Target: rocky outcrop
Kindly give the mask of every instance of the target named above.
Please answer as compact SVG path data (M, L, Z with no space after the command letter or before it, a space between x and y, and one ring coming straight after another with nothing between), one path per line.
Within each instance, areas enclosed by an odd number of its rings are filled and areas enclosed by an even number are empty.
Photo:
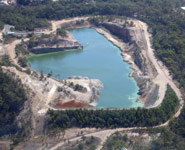
M30 49L31 52L35 54L39 54L48 53L56 52L70 50L80 50L83 48L79 45L75 45L77 46L70 46L55 48L46 47L44 48L36 48Z
M110 31L112 32L110 33L112 33L121 39L125 42L129 42L131 40L131 36L130 35L129 30L122 25L121 25L114 23L108 22L104 22L106 23L102 23L101 25Z
M53 36L55 37L41 38L37 39L35 43L38 43L33 47L28 49L33 53L37 54L48 53L55 52L68 50L72 50L79 49L79 50L83 49L83 46L73 38L71 39L70 37L69 39L60 37L61 36Z

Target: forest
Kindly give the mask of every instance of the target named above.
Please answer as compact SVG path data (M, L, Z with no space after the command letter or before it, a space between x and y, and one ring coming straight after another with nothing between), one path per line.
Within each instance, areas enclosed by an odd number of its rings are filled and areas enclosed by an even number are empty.
M128 109L118 109L114 110L104 109L97 110L85 109L77 109L73 110L57 111L49 110L47 114L48 125L50 129L57 128L64 128L79 127L83 128L86 127L107 128L128 127L149 127L158 125L163 123L169 119L175 112L179 103L177 97L175 93L171 88L169 85L164 99L160 107L148 109L142 108L144 109L140 108L134 109L136 108Z
M179 117L171 120L170 123L169 127L165 127L153 129L152 128L148 129L148 132L151 137L153 136L154 138L156 135L156 134L160 133L160 135L156 140L155 138L151 141L149 145L146 145L143 140L137 141L137 140L133 142L132 140L134 140L132 138L128 139L128 137L119 133L115 133L115 135L109 137L103 147L103 150L109 150L118 149L121 147L132 147L133 150L178 150L184 150L185 148L185 119L184 121L185 115L185 107ZM139 133L144 133L147 131L144 131L140 130Z
M12 124L15 118L19 113L22 109L25 101L27 99L25 90L24 89L22 84L21 83L20 79L13 78L14 75L6 73L3 72L1 68L0 69L0 126L4 126L8 124Z
M163 61L170 71L174 79L178 81L183 92L185 88L185 22L185 12L179 8L185 4L184 0L105 0L96 0L92 1L82 0L60 0L55 3L49 0L44 2L38 1L38 3L30 3L30 0L18 0L18 6L0 6L0 29L2 29L4 24L14 25L16 30L33 30L36 28L45 28L50 26L48 20L57 20L71 17L89 15L109 15L124 16L138 19L147 23L153 36L153 40L152 40L156 56ZM177 98L172 90L168 87L165 99L159 108L151 109L142 109L118 110L114 111L108 110L100 110L96 111L92 110L68 110L60 112L50 110L47 115L48 119L48 124L50 129L57 128L68 128L73 126L82 127L108 127L113 128L118 127L141 126L151 126L159 124L166 121L175 112L175 106L178 106ZM0 126L11 122L20 111L26 98L24 91L18 80L15 80L0 70ZM185 139L185 107L179 117L171 121L169 127L161 131L161 136L154 143L154 149L176 149L180 150L185 148L180 147Z
M70 17L89 15L113 15L130 17L135 18L141 20L145 22L149 25L152 30L153 38L153 45L156 51L155 52L159 59L161 59L169 69L174 78L179 81L181 87L185 89L185 67L184 69L185 61L185 24L184 22L185 18L184 11L179 8L185 4L184 0L142 0L138 1L134 0L96 0L92 1L82 0L61 0L57 2L53 2L49 0L39 3L42 1L38 1L38 3L30 4L30 2L35 2L28 0L22 0L18 1L19 5L15 6L0 6L0 28L3 29L3 24L7 24L14 25L16 30L33 30L36 28L45 28L51 26L47 20L58 20Z

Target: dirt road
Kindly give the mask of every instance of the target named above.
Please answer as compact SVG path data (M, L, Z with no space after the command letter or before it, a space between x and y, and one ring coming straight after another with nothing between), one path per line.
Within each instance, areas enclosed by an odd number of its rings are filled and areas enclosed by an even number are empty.
M138 20L140 28L144 31L143 32L144 36L142 37L146 39L147 53L148 57L153 64L156 69L158 74L156 78L152 80L154 81L153 82L159 85L159 93L158 97L159 97L155 104L151 107L156 107L160 105L162 102L164 98L167 86L167 84L169 84L175 92L179 99L182 99L182 95L181 92L178 87L177 87L172 79L172 78L169 74L169 72L167 68L155 57L154 50L151 45L150 39L150 35L147 30L148 26L144 23ZM183 102L184 101L180 101L181 105Z
M110 129L108 130L104 130L88 134L84 135L87 137L91 137L92 136L97 137L101 139L101 143L99 147L96 149L99 150L101 149L103 144L107 138L108 137L112 134L116 132L117 131L121 131L125 129ZM67 144L67 142L65 142L61 141L63 142L59 143L53 147L48 150L55 150L65 144ZM80 137L75 137L68 140L71 142L73 142L81 139L83 136L78 136Z
M84 20L88 19L90 17L74 17L76 18L71 18L55 21L51 21L51 26L52 26L51 30L46 30L42 32L45 34L49 34L56 31L58 27L59 29L61 26L61 24L72 22L83 19Z
M14 64L17 64L17 62L15 58L16 57L15 50L16 44L17 46L20 42L21 44L21 40L14 40L16 41L11 42L13 43L7 44L3 46L6 54L9 55L10 59L11 59L11 62L12 60Z
M151 107L156 107L160 105L162 102L163 98L164 98L167 87L167 84L169 84L175 92L178 97L180 101L180 106L178 110L173 116L173 117L177 117L179 116L182 109L184 103L182 99L182 95L180 91L173 81L171 75L170 77L169 72L167 68L155 57L154 50L151 45L150 40L150 35L147 30L147 28L148 28L146 24L140 21L137 21L139 26L143 32L143 39L144 37L146 41L147 53L148 57L153 64L156 69L158 73L158 75L153 80L153 82L159 85L159 97L155 104ZM102 146L103 148L103 143L106 141L107 137L108 137L117 131L131 131L135 129L146 129L146 127L134 127L132 128L127 128L109 129L100 131L84 135L85 136L90 137L88 136L93 136L97 137L101 139L101 143L100 144L97 148L97 150L101 150ZM110 35L99 29L98 31L105 35L106 33L106 38L107 38L111 41L116 45L121 48L122 48L122 44L120 43ZM51 150L55 150L65 144L64 142L61 142L59 143L50 149ZM153 127L154 128L165 126L167 126L169 123L169 119L168 121L160 125ZM82 138L82 136L78 137L77 137L69 139L70 142L78 140Z
M153 82L159 85L159 98L156 102L152 107L156 107L160 105L165 95L166 89L166 85L169 84L175 92L180 100L180 104L181 104L178 110L174 116L172 117L178 117L183 107L183 104L182 95L180 91L174 82L169 74L168 69L158 60L157 59L154 54L154 51L151 46L150 39L150 35L147 30L147 28L148 28L146 24L140 21L136 21L138 22L138 26L143 30L143 38L145 38L147 47L147 53L148 57L155 67L158 73L157 77L153 79ZM117 131L131 131L135 129L146 129L146 127L141 128L139 127L137 127L132 128L127 128L109 129L83 135L88 137L91 136L99 137L101 139L101 143L97 149L99 150L101 149L104 142L106 141L107 137ZM10 56L11 60L16 64L17 64L17 62L15 58L15 46L21 42L21 40L16 40L9 45L5 45L4 48L6 49L6 53ZM52 31L49 32L51 32L55 31L61 24L70 21L74 21L80 19L84 19L84 17L79 17L81 18L76 18L68 19L60 21L53 21L52 24ZM50 91L47 100L46 104L48 104L53 95L56 90L56 86L53 86ZM111 36L112 35L107 35L108 39L113 41L113 43L117 43L114 45L117 45L122 44ZM66 143L62 140L61 142L54 146L55 147L50 148L50 150L54 150ZM81 139L82 136L81 136L69 139L70 142L75 141ZM154 127L154 128L168 125L169 121L168 121L163 124Z

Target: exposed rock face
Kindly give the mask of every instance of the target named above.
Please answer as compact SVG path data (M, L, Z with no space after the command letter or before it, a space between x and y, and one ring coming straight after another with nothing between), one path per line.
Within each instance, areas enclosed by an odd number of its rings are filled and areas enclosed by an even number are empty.
M37 42L37 46L34 47L29 49L32 53L38 54L54 52L62 51L67 50L72 50L77 49L81 50L83 47L82 45L73 38L63 38L59 36L53 36L55 37L44 38L40 38Z
M102 27L103 26L106 28L118 37L123 40L125 41L123 42L129 42L131 40L131 36L130 35L129 30L121 25L109 22L104 22L106 23L102 23Z
M133 76L137 82L137 83L140 88L138 94L141 95L140 98L141 101L145 102L145 104L149 103L153 94L151 93L155 93L152 91L156 91L157 87L151 81L151 77L154 78L157 74L155 68L148 59L146 53L146 41L143 35L143 31L141 29L134 27L125 27L122 25L117 23L105 22L101 24L99 24L109 30L110 32L118 37L128 44L127 45L124 52L128 53L132 58L132 59L137 67L139 68L140 72L139 72L135 70L129 75L132 76Z
M47 47L45 48L31 49L30 51L35 54L40 54L47 53L56 52L68 50L75 50L79 49L79 50L83 48L79 45L75 45L77 46L70 46L55 48L51 48Z
M142 51L141 47L136 43L135 42L131 42L133 43L129 45L129 47L128 52L131 53L133 59L135 64L136 64L141 71L144 75L147 75L148 72L146 71L148 71L146 67L145 57L143 56L141 51Z

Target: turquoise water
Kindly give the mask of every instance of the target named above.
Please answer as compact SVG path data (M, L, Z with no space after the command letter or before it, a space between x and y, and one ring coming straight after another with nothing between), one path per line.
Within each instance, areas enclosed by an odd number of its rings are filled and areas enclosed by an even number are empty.
M136 102L138 89L136 82L133 78L127 77L132 70L129 68L129 64L123 61L120 50L110 42L103 36L96 32L96 30L91 28L83 28L81 29L74 29L69 32L74 36L75 40L76 39L84 46L83 50L68 51L49 54L39 55L35 55L29 58L28 60L32 68L37 71L42 71L47 74L52 71L53 72L53 76L57 76L58 78L62 79L66 78L70 76L86 76L90 78L94 78L99 79L103 82L104 88L101 90L100 97L98 100L98 108L116 107L118 108L123 107L127 108L132 107L138 107L144 105Z

